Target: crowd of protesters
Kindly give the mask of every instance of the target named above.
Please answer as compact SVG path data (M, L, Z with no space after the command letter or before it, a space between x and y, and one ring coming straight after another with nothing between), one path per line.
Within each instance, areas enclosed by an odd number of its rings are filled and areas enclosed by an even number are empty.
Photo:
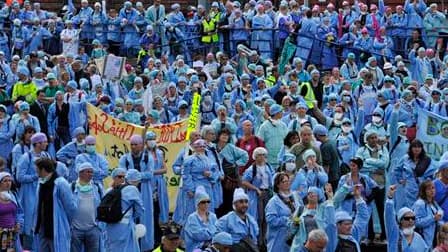
M437 4L414 0L392 8L382 0L368 6L361 2L344 1L324 6L306 6L293 0L276 3L266 0L242 2L228 0L183 8L174 3L168 11L160 0L155 0L150 6L126 1L120 10L108 9L99 2L82 1L79 7L70 2L58 14L41 9L40 3L27 1L4 4L0 11L0 251L154 251L158 252L245 251L305 251L310 252L361 251L361 244L382 243L390 251L448 251L448 70L448 20ZM129 137L130 150L119 157L119 167L112 167L103 154L96 152L97 140L90 132L86 104L94 105L114 118L145 127L145 134ZM191 133L189 141L169 167L152 126L188 120L195 94L200 94L200 130ZM417 123L422 111L433 112L446 120L431 129L445 141L438 143L445 154L436 157L427 153L425 140L417 137ZM127 57L124 77L111 79L104 77L95 60L112 54ZM170 170L181 178L176 199L169 197L165 174ZM176 205L171 214L170 205Z

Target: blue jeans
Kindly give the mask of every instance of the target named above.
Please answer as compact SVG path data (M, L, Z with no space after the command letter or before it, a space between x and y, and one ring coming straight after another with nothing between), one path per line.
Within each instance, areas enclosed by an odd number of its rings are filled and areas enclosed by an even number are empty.
M89 230L84 231L73 228L72 230L71 237L72 237L71 242L71 252L98 252L100 247L100 237L101 233L98 227L95 226Z

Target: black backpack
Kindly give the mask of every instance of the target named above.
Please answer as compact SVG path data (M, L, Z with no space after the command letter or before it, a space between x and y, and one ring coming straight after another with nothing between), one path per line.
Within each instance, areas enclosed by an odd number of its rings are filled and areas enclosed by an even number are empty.
M125 214L130 210L131 206L129 206L123 214L121 203L121 199L122 195L121 192L123 188L127 186L127 184L125 184L113 189L106 194L102 199L97 209L97 220L107 223L116 223L120 222Z

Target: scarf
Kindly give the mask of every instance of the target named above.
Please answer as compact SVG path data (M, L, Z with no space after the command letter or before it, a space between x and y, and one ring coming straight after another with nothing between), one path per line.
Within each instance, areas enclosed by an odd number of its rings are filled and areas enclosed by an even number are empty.
M431 163L431 158L430 158L427 156L424 157L424 158L418 161L416 165L415 170L416 177L420 177L424 175L425 172Z
M294 213L295 211L294 199L292 194L291 194L287 197L286 197L280 193L277 194L278 196L286 206L290 209L291 213Z

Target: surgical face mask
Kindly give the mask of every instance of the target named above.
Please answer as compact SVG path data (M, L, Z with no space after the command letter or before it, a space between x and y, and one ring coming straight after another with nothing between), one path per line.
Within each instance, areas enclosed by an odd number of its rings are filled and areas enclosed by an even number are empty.
M343 116L343 113L337 112L335 113L334 114L334 119L337 120L342 120Z
M85 145L85 140L84 139L80 142L78 141L76 142L78 146L81 145Z
M414 226L407 228L403 228L402 230L404 235L409 236L413 234L415 226Z
M151 148L155 148L157 144L158 143L154 140L148 140L147 143L150 149Z
M86 193L92 191L93 187L90 183L86 185L76 185L78 186L78 190L83 193Z
M115 113L118 114L119 114L123 112L123 108L119 107L115 108Z
M51 177L51 175L48 176L43 178L39 178L38 180L39 184L45 184L48 180L49 182L49 180Z
M296 164L293 162L288 162L286 163L285 164L285 169L289 172L291 172L295 170L296 168Z
M343 96L343 101L346 102L350 102L351 98L350 96Z
M91 154L95 153L96 149L96 146L94 145L87 145L86 148L86 152L90 154Z
M446 96L445 94L444 101L447 102L448 102L448 93Z
M226 107L231 107L231 103L230 99L225 99L223 103L224 103L224 105L228 106Z
M348 235L338 234L338 236L339 238L347 240L350 239L350 235Z
M375 124L380 124L382 120L383 119L379 116L372 116L372 122Z
M204 98L204 102L209 103L213 102L212 101L212 97L209 95L205 95Z
M341 128L344 133L348 133L352 131L352 127L350 126L341 126Z

